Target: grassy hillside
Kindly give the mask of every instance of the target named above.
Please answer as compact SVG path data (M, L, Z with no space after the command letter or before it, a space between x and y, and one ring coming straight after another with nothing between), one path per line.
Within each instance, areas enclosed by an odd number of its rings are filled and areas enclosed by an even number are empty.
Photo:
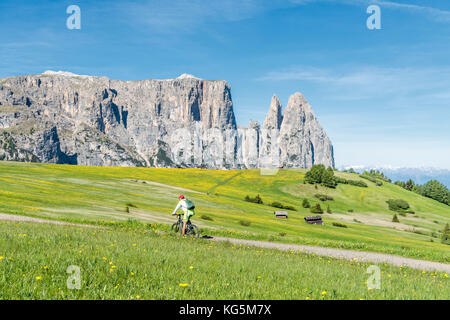
M450 207L407 191L393 184L385 183L379 187L370 181L364 180L370 187L364 188L348 185L340 185L334 190L302 183L306 170L280 170L277 175L269 176L261 175L259 170L231 171L191 169L122 168L88 167L5 162L0 162L0 212L27 215L62 220L101 224L132 219L169 225L174 219L170 214L177 202L176 198L181 192L196 202L197 207L194 222L199 225L204 233L246 238L383 252L444 262L450 262L449 246L440 243L440 232L446 223L450 223ZM320 202L324 210L329 203L333 213L323 215L325 226L305 224L303 217L312 214L301 206L302 198L308 198L312 205L318 201L313 194L326 194L332 196L334 201ZM294 206L298 211L290 211L288 220L274 219L273 212L276 208L242 201L246 195L253 196L260 195L265 203L275 201ZM388 211L387 199L405 199L416 213L399 217L400 223L392 223L393 211ZM354 180L361 180L357 174L335 173L341 177ZM344 223L348 228L332 226L333 222Z
M245 247L199 239L189 239L159 234L137 223L118 223L106 229L97 229L41 224L2 221L0 227L0 299L248 299L446 299L450 296L448 274L428 272L380 264L380 289L369 289L367 282L370 276L367 272L368 264L352 261L329 259L297 252L286 252ZM69 290L66 284L70 276L66 271L69 266L80 267L80 290Z

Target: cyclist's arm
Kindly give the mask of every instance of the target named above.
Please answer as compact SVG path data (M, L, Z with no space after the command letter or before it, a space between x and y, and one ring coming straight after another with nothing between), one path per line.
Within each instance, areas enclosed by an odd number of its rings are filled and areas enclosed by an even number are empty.
M181 204L179 203L176 207L172 214L173 215L175 215L177 211L181 208Z

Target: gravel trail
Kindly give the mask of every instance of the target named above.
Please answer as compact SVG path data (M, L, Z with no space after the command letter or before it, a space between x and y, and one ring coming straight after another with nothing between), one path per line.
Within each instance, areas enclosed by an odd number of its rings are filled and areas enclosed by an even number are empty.
M385 263L396 266L402 266L420 270L446 272L450 274L450 264L421 260L386 254L371 252L367 252L330 248L312 246L291 244L278 243L263 241L249 240L230 238L218 237L214 237L209 240L218 241L257 247L283 250L288 251L292 250L329 257L348 260L353 260L355 259L360 262L367 262L379 264Z
M369 262L379 264L385 263L396 266L402 266L420 270L446 272L450 274L450 264L415 259L387 254L330 248L302 245L279 243L252 240L218 237L210 237L209 240L213 241L228 242L241 245L250 246L288 251L292 250L329 257L348 260L356 260L360 262ZM65 225L92 228L101 228L96 226L70 223L58 221L42 219L24 216L4 214L0 214L0 220L17 221L26 221L40 223L46 223L60 225Z
M43 219L25 216L16 215L4 214L0 213L0 220L14 221L23 222L28 222L45 223L59 225L64 225L82 227L89 228L102 229L102 227L95 226L91 225L79 224L65 222L52 220Z

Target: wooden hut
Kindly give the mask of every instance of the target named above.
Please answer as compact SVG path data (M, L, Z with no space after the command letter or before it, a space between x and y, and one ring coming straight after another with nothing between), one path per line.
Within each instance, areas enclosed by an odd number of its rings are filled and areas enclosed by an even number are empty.
M288 212L284 211L275 211L274 214L276 218L278 218L287 219L288 217Z

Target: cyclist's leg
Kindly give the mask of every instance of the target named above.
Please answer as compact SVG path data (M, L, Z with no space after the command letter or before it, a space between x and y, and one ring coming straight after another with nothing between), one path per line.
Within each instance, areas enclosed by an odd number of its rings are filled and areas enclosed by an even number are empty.
M183 220L182 235L185 235L186 227L187 223L189 220L189 213L190 212L186 211L183 216Z
M186 227L190 222L190 218L195 214L193 210L187 210L184 215L183 220L183 235L187 234L186 233Z

